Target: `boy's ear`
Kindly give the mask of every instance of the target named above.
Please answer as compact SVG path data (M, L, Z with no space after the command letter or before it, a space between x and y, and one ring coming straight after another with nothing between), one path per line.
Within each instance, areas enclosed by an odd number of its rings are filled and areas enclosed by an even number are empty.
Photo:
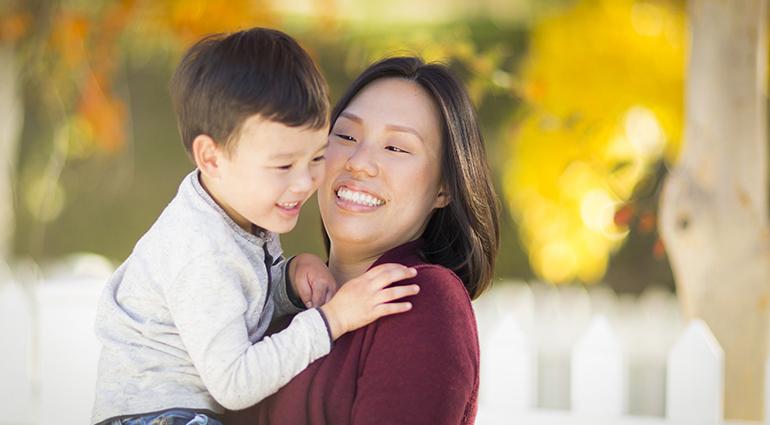
M220 151L216 143L210 136L203 134L199 135L193 140L192 147L193 156L196 164L202 173L207 176L213 178L218 177L220 173L219 167L220 165Z

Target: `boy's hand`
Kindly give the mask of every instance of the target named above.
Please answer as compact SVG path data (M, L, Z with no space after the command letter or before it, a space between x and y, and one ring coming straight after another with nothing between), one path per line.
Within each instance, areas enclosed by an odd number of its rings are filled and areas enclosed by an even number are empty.
M388 287L391 283L416 276L417 272L415 268L409 268L399 264L383 264L371 269L362 275L345 283L331 300L321 308L328 321L333 340L346 333L366 325L383 316L404 312L410 310L412 305L408 302L390 303L394 300L417 294L419 290L419 285L408 285Z
M307 308L319 307L329 301L337 291L337 284L325 263L318 257L312 254L299 254L290 263L288 272L291 280L291 289L295 296L299 296Z

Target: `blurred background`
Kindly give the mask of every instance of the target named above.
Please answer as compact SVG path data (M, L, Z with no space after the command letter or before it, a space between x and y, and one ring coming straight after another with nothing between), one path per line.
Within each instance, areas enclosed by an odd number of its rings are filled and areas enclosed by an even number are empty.
M604 411L617 417L627 413L660 418L683 418L701 423L720 423L722 418L760 421L770 409L767 360L770 307L770 234L767 210L767 0L389 0L0 0L0 424L86 423L90 413L92 388L72 392L72 383L93 384L99 348L92 331L96 302L105 280L125 258L175 194L181 179L194 168L181 145L167 87L180 53L206 34L263 26L279 29L294 37L310 53L329 82L333 102L367 65L389 54L414 54L448 64L465 82L479 112L501 210L502 237L493 291L475 302L482 350L482 384L478 423L501 423L493 413L499 408L548 415L550 422L524 415L519 423L567 423L560 414ZM312 198L302 211L297 228L281 238L287 256L308 251L324 257L316 201ZM689 413L677 416L682 399ZM685 123L684 98L689 106Z
M174 195L181 179L193 168L182 147L166 86L181 52L204 34L263 26L281 29L297 39L310 53L331 85L332 103L368 64L387 54L405 52L448 63L464 80L479 111L502 212L502 239L497 271L498 280L521 280L560 283L607 283L619 293L637 294L650 284L674 289L673 275L655 225L661 181L676 158L681 140L684 60L687 47L683 0L394 0L389 2L338 0L224 0L1 0L0 5L0 116L3 120L0 221L8 224L0 234L0 253L10 264L25 259L41 263L79 252L100 254L117 266ZM312 252L323 256L315 199L304 208L298 227L282 238L285 253Z

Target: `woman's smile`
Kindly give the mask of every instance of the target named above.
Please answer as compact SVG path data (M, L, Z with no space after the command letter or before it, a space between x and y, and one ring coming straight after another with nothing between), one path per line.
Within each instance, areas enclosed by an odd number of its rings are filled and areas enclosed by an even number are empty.
M384 204L385 201L369 193L349 188L345 186L343 186L336 190L337 197L340 201L347 202L370 207L378 207Z

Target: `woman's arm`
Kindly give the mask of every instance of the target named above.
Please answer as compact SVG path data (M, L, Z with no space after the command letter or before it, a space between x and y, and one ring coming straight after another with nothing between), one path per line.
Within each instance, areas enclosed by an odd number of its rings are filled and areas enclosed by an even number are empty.
M380 319L370 344L366 344L362 353L362 366L352 413L352 423L356 425L378 423L422 424L427 423L471 423L475 412L479 372L479 354L477 329L469 297L460 280L448 270L435 266L418 266L418 277L402 283L418 283L421 289L419 294L409 299L414 304L411 312Z

